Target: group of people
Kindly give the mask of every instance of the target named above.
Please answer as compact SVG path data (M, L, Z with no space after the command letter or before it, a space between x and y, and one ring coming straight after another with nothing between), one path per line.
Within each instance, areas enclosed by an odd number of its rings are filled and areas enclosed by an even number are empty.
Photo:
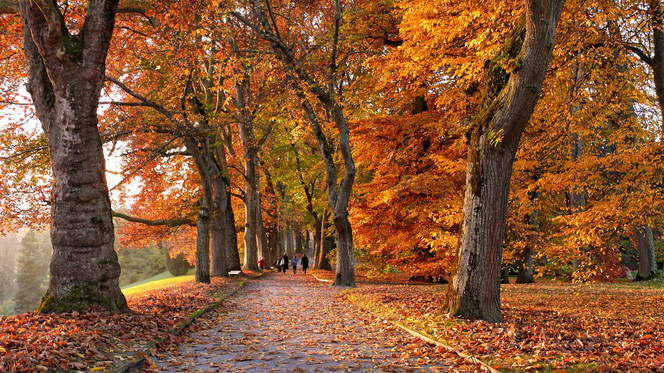
M296 274L298 264L300 264L305 275L309 266L309 258L304 253L299 261L297 256L294 256L290 263L292 267L293 273ZM280 273L282 272L285 274L289 267L289 257L285 254L278 262L277 267Z
M309 266L309 260L305 253L299 261L296 255L290 262L292 267L293 273L296 274L298 263L298 261L301 265L305 275ZM285 254L279 261L277 265L277 268L280 273L282 272L285 274L288 269L289 265L289 257ZM266 267L265 258L261 258L258 262L258 266L261 274Z

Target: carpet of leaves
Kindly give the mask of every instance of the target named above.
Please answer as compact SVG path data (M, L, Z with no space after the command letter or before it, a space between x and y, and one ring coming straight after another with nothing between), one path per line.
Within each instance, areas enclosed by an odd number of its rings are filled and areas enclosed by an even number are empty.
M346 293L349 298L383 316L423 332L465 353L476 357L503 371L582 372L664 372L664 315L661 310L664 303L664 287L651 284L575 284L555 282L543 282L529 285L502 285L502 312L506 322L494 324L448 317L439 311L445 297L446 285L433 285L427 286L406 284L394 285L361 284L358 288Z
M237 281L214 277L211 284L195 284L191 282L169 288L126 298L134 313L124 314L113 314L97 308L91 308L85 313L74 312L55 315L37 315L32 312L10 317L0 317L0 371L9 373L20 372L41 372L57 370L72 371L105 371L144 351L150 341L161 340L162 347L177 343L179 338L168 333L182 322L188 320L190 315L197 310L216 301L215 295L237 285Z

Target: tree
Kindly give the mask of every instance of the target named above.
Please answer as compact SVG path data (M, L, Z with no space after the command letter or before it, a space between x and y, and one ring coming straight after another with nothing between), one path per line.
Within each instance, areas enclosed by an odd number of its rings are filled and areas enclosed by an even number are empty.
M555 32L565 0L538 1L526 0L523 19L519 22L497 55L486 65L481 102L470 131L466 175L466 188L458 260L448 292L445 308L450 314L495 322L502 321L500 306L500 271L512 165L524 129L535 107L552 54L555 40Z
M11 297L15 289L14 283L16 260L17 253L19 245L18 238L14 235L7 235L9 236L0 237L0 304Z
M110 202L105 177L105 164L100 136L97 127L97 109L104 79L105 61L113 30L118 0L88 2L83 22L66 18L56 2L45 0L2 2L1 13L20 12L23 28L23 45L28 71L27 89L32 98L36 112L48 141L53 178L51 199L52 213L51 229L54 252L51 265L50 286L39 308L40 312L60 312L85 309L96 304L115 312L129 311L118 284L120 269L113 246L114 233ZM70 33L70 26L78 33Z
M328 193L328 204L333 213L332 217L337 239L337 269L333 286L355 286L354 271L354 248L352 230L348 217L348 205L356 172L350 145L348 127L342 104L339 100L342 96L343 79L348 76L342 73L346 58L340 58L340 53L344 52L340 33L344 13L340 1L336 0L331 7L322 6L318 11L332 26L330 30L320 30L322 39L330 43L323 48L316 43L317 38L312 38L310 34L298 35L293 32L284 35L281 30L293 21L287 17L279 23L270 3L266 2L266 8L258 0L250 3L253 21L239 12L232 10L230 14L247 26L262 38L271 44L272 49L281 61L285 69L285 73L299 97L304 111L319 142L320 150L326 168ZM328 117L335 123L338 133L336 141L344 162L344 176L338 184L337 168L332 155L331 141L324 133L314 107L310 102L307 94L312 95L323 107ZM321 68L315 65L309 66L310 71L304 68L306 61L311 61L309 52L323 51L328 55L320 59L325 60L326 72L322 80L317 77ZM293 44L299 44L305 47L298 53L288 44L296 40L285 40L283 35L303 38ZM299 27L306 28L309 16L300 14ZM305 46L313 41L313 45Z
M17 288L17 292L14 298L16 304L15 309L15 313L23 313L35 309L40 303L44 290L44 286L47 282L49 259L50 261L51 248L49 242L41 242L34 230L28 230L26 234L21 241L21 245L17 260L16 282Z

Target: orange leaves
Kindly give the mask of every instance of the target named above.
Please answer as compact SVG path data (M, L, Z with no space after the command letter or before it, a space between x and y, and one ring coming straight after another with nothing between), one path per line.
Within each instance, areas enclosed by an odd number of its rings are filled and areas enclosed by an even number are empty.
M408 322L438 339L448 341L451 345L465 353L476 356L494 366L508 367L519 371L529 369L560 371L575 371L589 364L598 368L592 370L637 372L643 369L654 371L664 369L664 320L658 310L662 301L661 290L617 284L578 285L555 283L541 283L533 285L502 286L503 312L506 322L502 324L491 324L479 321L451 320L437 313L444 299L445 286L396 285L366 286L350 292L361 294L383 306L400 320Z
M400 268L409 267L408 271L429 275L444 275L452 255L446 255L455 249L457 231L461 216L462 200L461 190L464 180L464 149L459 136L450 128L446 118L440 115L424 113L413 117L401 118L397 116L374 118L370 120L354 122L351 127L352 141L355 145L355 155L360 173L356 188L356 197L350 215L358 244L368 249L367 261L380 266L389 263Z
M158 338L164 339L164 344L168 345L176 341L168 333L174 325L187 319L193 312L214 301L213 295L222 289L230 287L225 279L214 278L212 285L186 283L180 287L128 298L128 303L134 314L112 314L94 308L83 314L76 313L56 315L35 315L31 312L11 317L0 317L0 371L40 372L44 367L48 369L79 370L89 369L93 371L112 368L112 361L120 356L124 359L130 358L149 341Z

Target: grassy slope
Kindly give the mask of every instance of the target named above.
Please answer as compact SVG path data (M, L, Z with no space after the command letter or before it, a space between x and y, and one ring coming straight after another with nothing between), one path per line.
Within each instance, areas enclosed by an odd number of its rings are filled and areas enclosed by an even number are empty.
M194 275L190 274L183 276L174 277L167 271L162 273L140 281L128 285L121 288L125 296L129 296L137 294L165 288L185 282L191 281L194 279Z

